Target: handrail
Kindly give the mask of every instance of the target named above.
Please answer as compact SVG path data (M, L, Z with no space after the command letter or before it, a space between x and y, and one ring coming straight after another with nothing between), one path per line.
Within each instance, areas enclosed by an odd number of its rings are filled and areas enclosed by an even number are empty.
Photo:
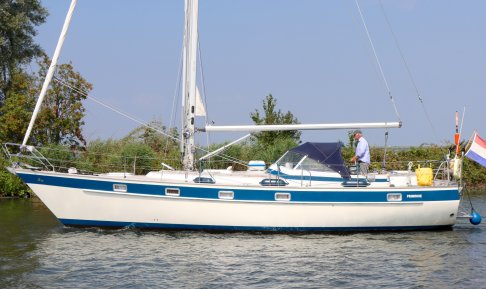
M312 185L312 172L309 170L305 170L306 171L309 173L309 185L307 186L311 187ZM303 187L304 176L303 176L304 174L304 169L305 168L301 167L301 187Z
M23 158L32 160L37 163L41 164L45 168L49 170L55 171L55 167L51 164L47 158L42 155L34 146L18 144L16 143L3 143L3 149L9 160L13 166L19 166L23 165L25 166L29 166L28 164L24 164L20 163L14 161L14 158ZM18 147L18 152L14 153L9 150L9 147Z

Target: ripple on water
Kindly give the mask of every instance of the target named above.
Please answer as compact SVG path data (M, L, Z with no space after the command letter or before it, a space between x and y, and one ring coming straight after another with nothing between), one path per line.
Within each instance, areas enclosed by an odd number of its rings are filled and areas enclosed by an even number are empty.
M64 227L55 221L47 210L37 209L31 218L22 220L23 229L8 230L16 234L10 238L0 238L0 288L135 288L320 288L479 288L486 282L486 245L486 228L483 224L477 227L461 222L450 231L425 232L332 234L276 234L143 231L131 228L112 230L93 228L84 229ZM481 208L486 208L486 197Z

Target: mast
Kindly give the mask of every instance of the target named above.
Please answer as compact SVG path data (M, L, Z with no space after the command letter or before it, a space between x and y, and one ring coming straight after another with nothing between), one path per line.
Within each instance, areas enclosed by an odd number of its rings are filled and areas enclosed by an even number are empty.
M181 154L182 152L182 163L185 170L194 170L194 165L195 145L194 141L195 123L196 82L197 43L198 35L198 0L185 0L185 27L183 56L183 79L182 96L183 100L182 131L181 135L182 139Z
M70 7L67 13L63 27L53 56L45 79L40 93L32 116L27 130L23 140L22 146L26 145L31 133L34 124L41 107L44 98L50 83L54 74L59 56L67 33L76 4L77 0L72 0Z

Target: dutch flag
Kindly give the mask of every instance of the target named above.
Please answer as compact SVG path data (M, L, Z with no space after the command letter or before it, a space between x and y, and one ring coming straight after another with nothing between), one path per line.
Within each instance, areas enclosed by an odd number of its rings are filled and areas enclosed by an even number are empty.
M474 161L480 164L485 167L486 167L486 141L480 137L477 133L475 133L474 138L470 147L466 153L465 156Z

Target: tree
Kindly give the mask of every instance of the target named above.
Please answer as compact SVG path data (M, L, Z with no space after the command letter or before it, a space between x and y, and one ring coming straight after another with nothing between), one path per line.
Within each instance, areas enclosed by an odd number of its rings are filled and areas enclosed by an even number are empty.
M35 100L33 96L37 92L34 78L24 73L15 73L11 78L11 84L6 96L4 104L0 109L0 142L13 142L18 143L22 142L24 136L35 104Z
M15 0L2 0L0 3L0 108L2 105L11 83L12 76L17 72L21 72L21 66L29 63L37 56L41 56L42 50L39 45L34 42L34 37L37 33L35 27L45 22L48 13L46 9L41 5L40 0L25 0L21 1Z
M173 167L180 167L180 149L178 141L179 137L178 131L176 127L169 129L163 125L161 121L153 120L148 124L151 128L144 126L140 126L131 131L123 140L126 142L139 142L150 147L151 149L161 161Z
M163 125L161 121L153 120L148 123L148 127L143 125L136 128L130 132L124 139L129 140L139 141L151 147L151 149L157 153L169 154L173 151L176 151L179 155L179 146L178 142L179 136L176 128L168 129Z
M292 147L296 146L300 141L301 132L294 130L290 131L274 131L262 132L254 134L254 138L256 141L256 152L258 155L262 154L266 161L272 161L284 152ZM299 122L290 111L283 113L280 109L276 111L277 101L271 94L268 94L263 102L263 113L261 114L257 109L252 113L250 115L254 123L258 125L287 124L298 124ZM270 156L273 159L269 159Z
M270 94L268 94L263 102L263 116L256 108L255 112L251 113L250 115L255 124L260 125L285 124L298 124L298 121L289 110L285 115L280 109L277 112L276 109L277 100ZM276 139L285 138L293 139L297 144L300 140L301 132L294 130L290 131L277 131L261 132L254 135L258 142L265 145L269 145L273 144Z
M50 87L45 97L39 114L37 120L32 142L37 145L42 144L64 144L74 146L84 146L86 143L81 128L84 124L85 109L82 102L92 88L92 84L86 81L79 73L75 71L71 63L58 65L56 73L54 78L60 81L52 81ZM50 63L50 58L44 54L39 63L40 69L38 73L39 92L40 90L40 85L43 81Z

